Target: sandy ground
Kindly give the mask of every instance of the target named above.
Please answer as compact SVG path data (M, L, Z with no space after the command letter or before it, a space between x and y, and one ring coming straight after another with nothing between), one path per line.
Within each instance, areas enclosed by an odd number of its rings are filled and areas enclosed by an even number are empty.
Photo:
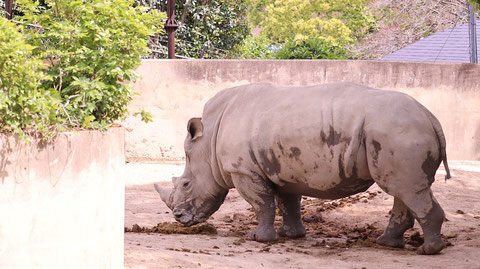
M179 232L182 228L175 225L171 212L161 201L151 183L159 180L163 186L171 186L170 177L181 175L184 168L180 165L171 165L136 163L127 165L125 228L131 229L134 224L151 229L150 231L125 232L125 268L359 268L480 268L480 162L449 162L454 178L444 183L444 170L439 170L433 188L434 194L446 213L447 220L443 226L442 234L448 246L439 255L429 256L416 255L415 250L422 240L421 230L417 224L405 234L407 245L405 249L394 249L380 246L374 243L375 238L381 233L387 224L393 199L374 185L366 192L344 199L330 201L303 197L302 208L307 234L305 238L290 240L282 239L274 243L265 244L249 240L249 232L255 228L256 221L250 207L238 194L235 190L231 190L222 206L209 220L206 225L197 228L200 232L204 227L204 234L164 234L173 231ZM280 226L280 218L277 218L276 226ZM164 225L152 230L159 223Z

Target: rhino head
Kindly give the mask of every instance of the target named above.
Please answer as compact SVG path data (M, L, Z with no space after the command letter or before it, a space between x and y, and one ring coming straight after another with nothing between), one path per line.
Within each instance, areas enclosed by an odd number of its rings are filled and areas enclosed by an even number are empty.
M184 172L182 176L172 178L174 189L167 188L163 188L156 184L154 185L161 198L172 211L176 220L186 226L190 226L207 220L220 206L223 202L229 190L217 184L214 178L210 161L210 145L211 141L208 136L204 136L203 125L200 118L191 118L187 126L188 133L184 145L186 157L186 164Z

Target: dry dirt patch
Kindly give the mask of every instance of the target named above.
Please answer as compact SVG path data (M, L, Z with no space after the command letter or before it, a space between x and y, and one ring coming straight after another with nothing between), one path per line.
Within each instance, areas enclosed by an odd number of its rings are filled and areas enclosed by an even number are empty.
M202 224L187 228L175 223L170 211L160 200L152 185L133 185L126 188L125 253L125 268L364 268L480 268L480 173L458 170L454 170L455 178L445 183L442 175L438 175L433 187L436 196L446 213L447 219L443 227L443 237L448 246L440 255L428 256L415 255L415 250L422 242L421 230L417 224L405 234L407 245L405 249L395 249L378 246L374 240L383 230L387 224L393 199L375 186L364 193L338 200L330 201L303 197L302 205L303 218L307 231L307 237L299 239L281 239L274 243L258 243L249 239L249 233L257 224L249 205L241 198L235 190L231 190L220 210L213 215L206 224ZM275 226L279 227L281 218L277 217ZM172 183L161 183L167 187Z

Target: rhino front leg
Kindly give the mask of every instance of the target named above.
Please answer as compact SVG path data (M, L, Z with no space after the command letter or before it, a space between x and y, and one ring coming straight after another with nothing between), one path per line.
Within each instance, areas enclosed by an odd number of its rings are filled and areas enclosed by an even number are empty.
M301 219L301 201L302 195L291 194L281 193L276 193L279 208L281 212L283 219L283 225L279 228L277 232L280 236L292 238L297 238L306 236L306 231Z
M253 177L240 174L232 174L232 182L239 193L253 208L257 217L258 225L256 229L251 234L252 240L263 242L273 241L277 239L277 235L273 225L275 217L275 213L274 192L271 183L259 177Z
M390 218L389 223L384 232L381 236L377 238L376 242L381 245L385 246L403 248L405 244L403 237L404 232L408 229L413 227L414 223L414 217L410 212L408 208L399 198L395 197L394 200L394 204L392 209Z

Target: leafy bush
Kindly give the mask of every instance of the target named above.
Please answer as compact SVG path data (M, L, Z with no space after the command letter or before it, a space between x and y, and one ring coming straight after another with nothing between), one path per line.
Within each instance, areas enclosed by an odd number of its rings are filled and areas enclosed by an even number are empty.
M214 0L210 1L200 0L189 0L187 1L176 1L176 11L180 26L176 32L177 45L177 53L180 55L193 58L225 58L234 47L241 42L248 34L250 30L246 17L246 11L247 7L246 0Z
M271 40L278 43L284 43L293 38L298 39L304 39L312 35L319 36L335 45L344 45L352 43L358 38L370 30L374 25L374 19L366 7L367 0L344 0L340 1L336 0L248 0L249 4L249 18L253 25L261 27L264 34Z
M46 8L31 0L16 0L24 14L19 20L38 26L24 29L27 41L34 46L32 55L48 63L45 70L46 78L40 87L43 92L55 91L62 99L57 116L64 126L99 129L105 129L116 120L121 119L128 113L127 105L132 99L134 92L129 82L138 78L135 69L141 62L140 57L149 54L148 45L149 37L162 29L161 25L165 15L140 6L133 7L134 0L45 0Z
M340 1L334 0L328 0L329 4L329 8L326 12L327 18L336 18L344 22L347 27L351 30L352 36L355 40L366 34L374 28L375 24L375 20L373 14L365 7L369 0L344 0Z
M299 40L295 40L293 39L283 45L283 47L276 53L275 57L278 59L346 59L346 50L339 46L334 45L327 41L319 37L312 37L307 39Z
M19 29L12 23L3 18L0 18L0 113L0 132L7 133L15 133L25 140L29 131L39 131L47 135L51 134L50 130L57 121L56 117L56 113L59 108L59 96L57 92L41 87L40 81L46 79L41 69L43 65L41 61L32 59L32 53L33 47L25 42L24 38Z
M250 59L269 59L274 58L275 54L275 47L269 39L264 35L258 36L250 36L244 39L242 43L235 48L235 53L239 55L243 58Z

